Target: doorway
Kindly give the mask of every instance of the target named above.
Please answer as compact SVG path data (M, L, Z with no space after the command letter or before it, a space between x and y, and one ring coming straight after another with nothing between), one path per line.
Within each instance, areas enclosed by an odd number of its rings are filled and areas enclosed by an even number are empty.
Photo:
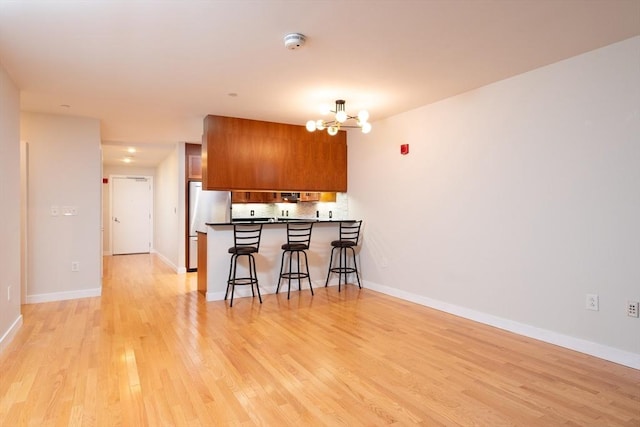
M112 255L119 255L141 253L149 253L151 249L152 231L153 218L152 213L153 189L153 178L149 176L110 176L111 187L111 239Z

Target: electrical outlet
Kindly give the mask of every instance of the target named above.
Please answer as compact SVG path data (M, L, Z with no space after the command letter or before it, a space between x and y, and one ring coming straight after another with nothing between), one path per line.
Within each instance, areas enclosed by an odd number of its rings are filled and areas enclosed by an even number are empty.
M587 294L586 297L586 306L585 308L589 310L598 311L599 309L599 298L597 294Z
M73 261L71 264L71 271L74 272L79 272L80 270L80 266L79 261Z
M636 301L627 301L627 315L630 317L634 317L638 318L640 315L640 302Z

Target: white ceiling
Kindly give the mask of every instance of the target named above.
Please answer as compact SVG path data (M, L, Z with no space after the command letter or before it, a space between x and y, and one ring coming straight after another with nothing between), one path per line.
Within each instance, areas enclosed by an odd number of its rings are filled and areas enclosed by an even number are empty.
M321 104L333 104L335 99L345 99L350 114L364 107L370 111L375 133L375 121L640 34L640 0L163 0L21 0L0 0L0 61L21 91L22 110L100 118L102 137L112 149L105 150L105 162L124 145L159 144L201 140L203 118L208 114L231 116L303 125L309 118L317 118ZM284 48L283 36L296 31L307 36L306 46L293 52Z

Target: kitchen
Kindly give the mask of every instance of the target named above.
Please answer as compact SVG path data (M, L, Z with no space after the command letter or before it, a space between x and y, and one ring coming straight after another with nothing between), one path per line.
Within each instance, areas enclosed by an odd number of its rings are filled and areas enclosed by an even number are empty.
M227 273L228 255L225 251L231 243L226 232L221 236L222 229L228 231L231 227L222 225L239 220L273 222L279 231L267 227L264 247L269 247L273 253L264 255L263 275L269 277L268 283L274 283L275 269L271 261L279 256L278 246L287 237L279 223L297 219L307 219L320 222L312 242L313 252L311 266L315 277L322 277L326 272L329 243L338 236L335 221L349 219L346 186L346 132L340 132L334 137L326 133L311 133L301 126L208 115L204 120L204 129L200 160L196 159L198 146L194 144L187 147L186 163L187 179L201 176L203 189L200 193L218 201L200 206L208 212L191 212L187 247L190 270L199 269L199 290L206 292L208 300L221 299ZM198 245L194 245L194 229L197 233ZM199 225L193 225L193 218L200 218ZM192 200L189 205L193 210L196 203ZM193 181L186 184L192 187L196 185ZM207 236L212 231L215 237Z

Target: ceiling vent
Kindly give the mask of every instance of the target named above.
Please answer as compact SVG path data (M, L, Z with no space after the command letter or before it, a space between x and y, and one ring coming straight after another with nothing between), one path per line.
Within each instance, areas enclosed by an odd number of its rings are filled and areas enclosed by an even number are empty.
M284 38L284 44L287 49L291 50L295 50L301 48L305 43L306 38L303 34L297 33L287 34Z

